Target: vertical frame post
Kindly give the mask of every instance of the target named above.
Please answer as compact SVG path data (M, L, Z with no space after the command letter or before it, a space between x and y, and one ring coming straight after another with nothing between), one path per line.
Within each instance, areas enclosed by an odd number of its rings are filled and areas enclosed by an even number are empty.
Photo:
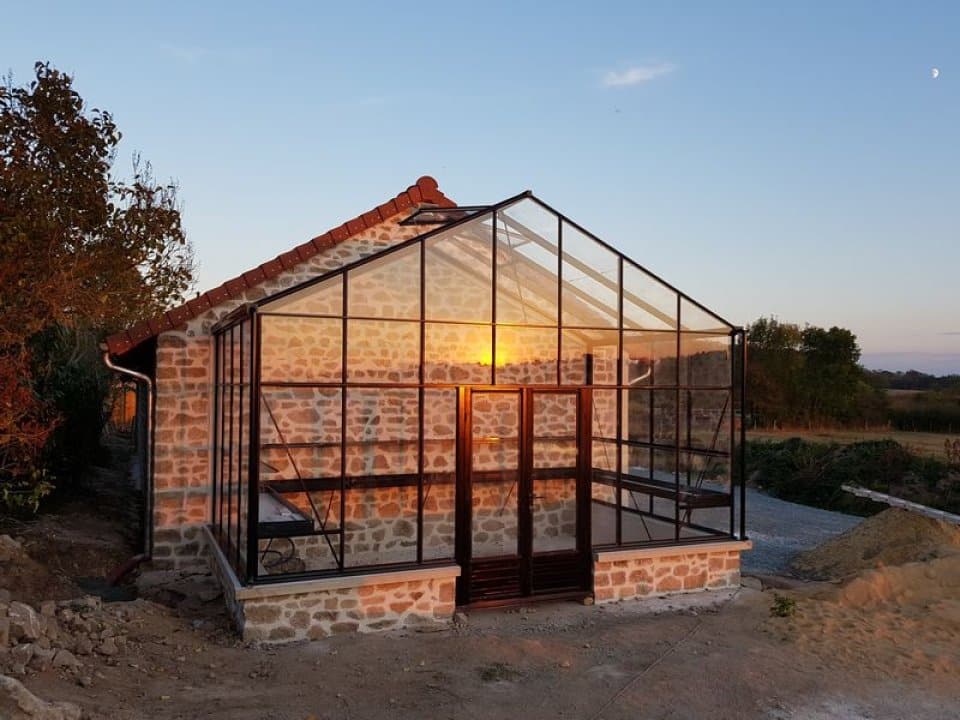
M243 350L244 336L244 323L242 320L239 324L239 337L238 360L239 367L238 418L237 477L237 509L236 558L235 564L236 568L241 568L241 532L243 507L242 506L243 472L242 464L243 444L242 440L243 428L244 370L244 354ZM248 498L248 512L249 510L249 496ZM248 451L249 449L249 437L248 439Z
M491 256L491 381L494 386L497 382L497 347L496 343L497 337L497 293L498 285L497 266L498 238L497 234L498 212L493 210L492 217Z
M577 407L576 440L578 448L577 457L577 510L578 550L583 560L583 588L592 589L590 579L592 575L592 558L591 554L592 538L592 388L582 388L576 393Z
M220 335L216 334L214 338L214 375L212 404L213 412L213 424L212 437L214 441L212 455L213 465L212 469L211 518L211 525L219 534L219 526L217 522L217 511L219 499L219 473L221 465L219 455L222 446L219 440L220 424L220 401L221 397L220 382L222 377L220 367Z
M461 568L461 572L457 585L457 604L466 604L470 598L472 514L472 494L470 478L470 470L472 462L472 435L470 425L470 390L465 386L459 386L457 390L457 421L455 513L456 517L455 528L455 551L456 559Z
M251 365L249 410L250 416L248 470L247 544L246 570L247 582L257 581L259 546L259 488L261 435L260 430L260 407L262 362L261 364L262 317L256 313L256 308L252 308L250 313L251 331L251 342L250 359Z
M675 395L675 425L674 442L675 464L675 495L674 499L675 511L675 542L679 542L680 536L680 411L681 389L681 373L680 369L682 348L681 343L682 334L681 297L677 295L676 309L677 315L675 380L676 384Z
M747 376L746 370L747 352L746 332L741 328L740 333L740 380L741 404L739 464L740 504L740 539L746 539L746 517L745 513L746 497L746 487L745 483L746 475L745 467L746 459L746 438Z
M419 336L418 403L418 438L417 503L417 535L416 562L420 565L423 561L424 496L424 416L425 388L424 390L425 374L424 366L425 358L425 242L420 242L419 247L419 266L420 282L419 295L420 313Z
M520 557L520 582L521 592L525 597L533 594L533 503L534 489L532 473L533 466L534 426L534 392L530 389L522 389L514 393L518 402L517 419L519 455L517 466L518 477L517 482L518 542L517 551Z
M563 295L562 290L563 282L562 277L563 255L563 222L561 217L557 216L557 236L558 240L557 245L557 295L556 299L557 321L557 385L563 385L562 374L562 347L563 314L562 310L563 306Z
M233 515L233 490L234 476L233 478L234 458L234 409L235 389L234 334L234 329L232 325L229 330L229 405L228 434L227 495L226 542L225 555L230 558L229 549L231 538Z
M735 537L736 531L735 487L734 483L735 471L734 467L736 443L735 435L736 431L736 396L738 359L737 354L738 349L736 341L737 332L734 328L730 334L730 386L728 403L730 416L728 455L728 465L730 504L729 533L731 537Z
M348 347L348 289L352 276L350 272L343 273L342 292L341 347L341 398L340 449L339 542L338 570L342 572L345 568L346 522L346 496L347 440L347 407Z
M622 256L618 256L618 342L617 387L615 405L616 411L615 474L615 498L616 502L615 517L615 545L622 546L622 531L623 491L622 487L624 440L623 406L624 402L624 337L623 298L624 290L623 283L624 273ZM592 437L592 424L588 431ZM629 397L626 410L629 414ZM629 421L625 430L629 433Z

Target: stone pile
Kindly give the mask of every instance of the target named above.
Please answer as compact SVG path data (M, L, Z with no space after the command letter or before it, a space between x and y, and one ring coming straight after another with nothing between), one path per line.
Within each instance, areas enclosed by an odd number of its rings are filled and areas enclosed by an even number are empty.
M23 602L11 601L6 592L0 592L0 673L18 676L54 669L75 677L80 684L88 684L90 667L101 662L111 662L114 657L124 652L127 642L126 624L130 619L125 609L107 609L102 607L100 598L92 596L57 602L45 601L37 608Z

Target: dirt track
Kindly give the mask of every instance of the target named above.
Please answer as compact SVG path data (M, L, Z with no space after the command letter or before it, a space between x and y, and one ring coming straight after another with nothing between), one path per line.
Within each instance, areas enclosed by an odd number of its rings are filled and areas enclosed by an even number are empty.
M564 604L545 605L526 611L490 611L472 614L467 625L439 632L337 637L311 644L260 650L235 646L221 625L196 630L188 618L150 614L141 629L131 630L128 652L113 666L105 665L89 689L51 671L28 679L26 685L44 698L77 701L96 718L228 718L286 720L313 718L601 718L956 718L959 711L960 677L912 677L906 682L855 667L829 663L782 636L786 621L769 617L771 593L745 589L733 597L700 595L604 608Z

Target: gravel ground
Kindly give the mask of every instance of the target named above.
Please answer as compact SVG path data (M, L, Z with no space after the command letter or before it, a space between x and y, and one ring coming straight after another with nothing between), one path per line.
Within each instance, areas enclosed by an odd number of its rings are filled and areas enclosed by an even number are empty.
M776 499L754 489L747 488L747 526L748 536L754 543L753 550L742 557L742 571L747 574L783 574L789 572L789 563L797 553L812 548L858 524L863 518L835 512L823 510Z

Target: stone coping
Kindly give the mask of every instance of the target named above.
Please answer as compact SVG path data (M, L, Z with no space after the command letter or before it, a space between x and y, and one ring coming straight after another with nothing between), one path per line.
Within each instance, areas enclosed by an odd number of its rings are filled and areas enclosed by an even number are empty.
M244 600L281 597L290 595L422 580L455 578L461 575L460 566L454 563L437 566L400 570L393 570L313 579L245 586L240 583L232 567L226 559L219 545L215 540L208 525L203 525L203 533L209 547L223 575L231 585L234 597L238 600Z
M685 554L736 551L742 552L750 550L753 545L751 540L728 540L697 543L616 550L595 552L594 557L597 562L609 562L649 558L654 559Z

